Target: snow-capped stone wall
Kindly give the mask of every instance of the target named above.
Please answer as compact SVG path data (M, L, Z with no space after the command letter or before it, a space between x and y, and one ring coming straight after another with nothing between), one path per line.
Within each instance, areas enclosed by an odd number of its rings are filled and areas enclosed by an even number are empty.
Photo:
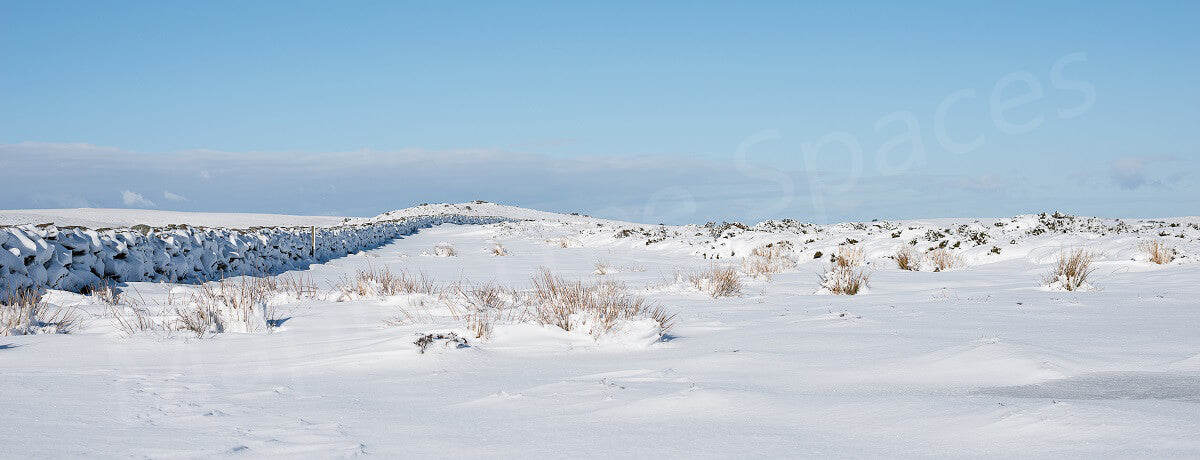
M143 227L97 230L82 228L59 228L52 225L26 225L0 228L0 294L26 288L64 290L78 292L106 280L121 282L141 281L202 282L230 276L276 274L385 244L395 238L413 233L420 229L446 223L463 224L486 224L512 220L498 217L451 215L405 217L400 219L360 224L315 228L315 255L313 251L314 230L309 227L277 227L246 229L207 228L183 226L159 228Z

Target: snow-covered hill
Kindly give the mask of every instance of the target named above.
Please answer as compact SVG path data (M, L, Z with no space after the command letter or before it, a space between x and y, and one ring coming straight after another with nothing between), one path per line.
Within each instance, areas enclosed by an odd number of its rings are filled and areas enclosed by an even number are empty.
M526 208L481 201L453 204L449 203L423 204L408 208L386 212L377 216L364 219L368 221L379 221L413 216L432 215L455 215L501 217L520 220L537 220L561 222L587 222L622 223L617 221L596 218L578 214L565 214L549 212ZM351 222L360 222L365 220L355 219Z

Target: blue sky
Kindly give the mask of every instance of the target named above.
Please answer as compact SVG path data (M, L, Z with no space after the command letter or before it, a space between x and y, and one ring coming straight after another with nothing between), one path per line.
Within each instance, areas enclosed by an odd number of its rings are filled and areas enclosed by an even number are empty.
M1007 2L1003 4L864 2L838 4L790 2L1 2L0 7L0 166L9 176L0 187L0 208L81 206L367 215L418 203L478 199L653 222L788 217L817 221L946 216L987 216L1058 210L1080 214L1135 217L1199 214L1200 35L1195 2Z

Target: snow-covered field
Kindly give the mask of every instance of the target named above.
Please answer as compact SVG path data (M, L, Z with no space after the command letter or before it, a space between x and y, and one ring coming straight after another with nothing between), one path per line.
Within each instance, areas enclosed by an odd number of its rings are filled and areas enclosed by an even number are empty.
M116 296L49 291L45 307L79 318L70 334L0 335L0 457L200 457L234 455L322 458L372 454L388 457L896 457L1200 457L1200 263L1200 219L1108 220L1050 216L811 225L788 221L697 226L639 225L480 203L415 207L354 223L442 213L519 219L483 225L439 225L371 249L277 276L275 287L243 276L205 285L132 282L115 286ZM599 327L600 318L586 311L556 319L538 315L563 298L538 296L544 275L590 291L590 300L645 300L649 306ZM1062 255L1081 248L1094 258L1086 281L1073 291L1047 276ZM856 295L832 295L828 279L840 253L847 273L868 278ZM710 295L722 268L741 280L726 297ZM1149 242L1162 242L1175 256L1165 264L1152 263L1144 249ZM247 290L256 290L244 311L218 308ZM906 246L920 267L902 271L893 257ZM184 324L204 311L214 314L197 333ZM206 225L238 226L254 220L216 221ZM133 215L103 222L147 223ZM653 307L675 315L664 323ZM431 333L424 351L415 342Z

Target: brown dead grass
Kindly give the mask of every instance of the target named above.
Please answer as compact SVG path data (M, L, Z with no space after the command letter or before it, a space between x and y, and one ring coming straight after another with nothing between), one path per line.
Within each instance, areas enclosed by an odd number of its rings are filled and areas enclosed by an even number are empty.
M708 294L714 298L735 296L741 293L742 285L741 278L736 268L732 267L723 267L714 264L705 271L688 275L687 279L697 289Z
M596 261L594 264L595 269L592 274L599 275L606 275L610 273L611 269L610 264L606 261Z
M1177 257L1177 251L1158 240L1144 241L1139 245L1139 249L1143 252L1147 254L1149 261L1159 265L1171 263Z
M856 295L869 285L870 273L860 267L865 260L864 248L859 245L840 245L828 271L820 276L820 285L832 293L839 295Z
M510 254L505 247L500 242L495 242L490 252L494 256L507 256Z
M478 339L486 340L490 338L495 324L502 320L519 321L526 315L520 308L520 295L516 292L493 283L470 286L457 284L450 287L445 295L452 318L463 321L466 328Z
M0 336L52 333L66 334L75 330L80 324L81 320L75 309L56 307L43 301L43 292L31 289L19 289L14 291L0 295Z
M750 276L754 278L764 278L770 281L774 275L794 267L797 262L790 242L783 241L768 244L754 248L748 256L743 260L742 269Z
M820 276L821 285L827 289L831 293L839 295L856 295L869 285L870 275L869 271L854 267L845 267L834 265L831 270Z
M437 289L432 280L423 273L414 276L405 270L395 273L386 268L378 269L358 270L353 278L343 280L337 288L343 295L342 300L348 297L363 297L386 296L417 293L435 294Z
M1081 248L1077 248L1072 250L1060 252L1056 264L1050 273L1045 277L1044 281L1048 286L1058 282L1062 289L1069 291L1075 291L1085 286L1090 275L1095 269L1090 267L1099 256L1095 253Z
M939 248L928 253L927 257L935 268L935 271L944 271L960 267L964 264L962 258L952 250L944 248Z
M833 262L836 267L843 268L851 268L861 266L865 259L864 247L857 245L844 245L839 247Z
M533 278L529 301L532 307L532 316L538 322L545 325L552 325L568 331L580 326L579 319L581 314L591 325L590 335L597 337L609 332L622 320L631 320L651 318L659 324L660 332L664 333L672 327L674 316L661 307L649 303L643 297L631 294L623 283L607 281L588 283L580 281L569 281L544 269L539 275Z
M917 250L911 245L901 245L893 256L899 268L903 270L916 271L920 271L921 261L921 256Z
M267 319L267 328L270 329L275 315L269 303L270 298L279 292L278 282L272 278L261 278L243 277L237 280L227 279L203 284L198 290L193 292L187 307L176 307L177 325L179 329L193 332L198 337L203 337L211 333L223 333L227 330L226 318L249 325L256 323L251 319L261 315ZM265 331L244 331L248 332L267 332Z

